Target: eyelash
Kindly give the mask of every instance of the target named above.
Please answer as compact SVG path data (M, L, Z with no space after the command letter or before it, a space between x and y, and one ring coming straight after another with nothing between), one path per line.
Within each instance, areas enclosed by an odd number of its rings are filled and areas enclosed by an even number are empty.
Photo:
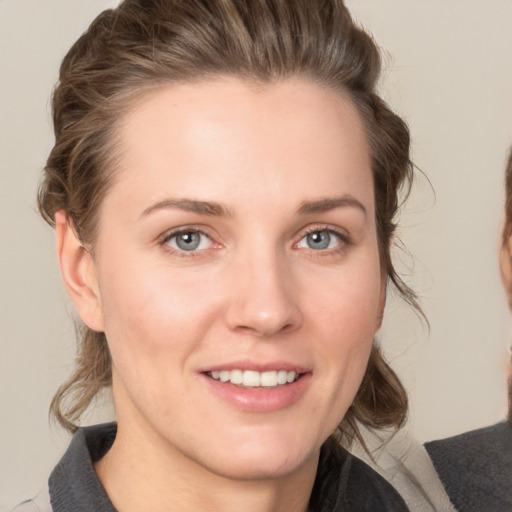
M314 257L323 257L342 253L346 251L348 246L351 245L351 239L347 233L329 226L323 225L314 225L300 233L300 239L292 245L299 250L304 250L296 246L306 237L312 234L317 233L326 232L333 235L339 239L339 247L331 248L327 248L322 250L306 249ZM201 252L205 252L209 249L199 249L188 251L177 249L170 246L169 243L172 239L181 235L191 233L198 234L207 237L211 242L214 247L216 245L212 238L204 230L193 227L185 227L170 231L162 235L159 241L159 245L163 247L165 251L179 257L188 258L192 258L199 257Z
M323 257L341 254L344 253L351 244L350 236L345 232L326 225L315 225L306 229L306 231L302 232L299 241L294 244L295 247L307 236L315 233L326 232L333 235L339 239L339 246L334 248L319 250L309 249L309 253L314 257Z
M172 239L181 235L190 233L197 234L207 237L211 242L213 246L215 243L212 239L204 230L192 227L185 227L183 228L176 229L166 233L160 239L159 243L164 249L164 250L173 255L184 258L194 258L199 256L199 253L207 251L205 249L193 250L189 251L181 250L170 246L169 243Z

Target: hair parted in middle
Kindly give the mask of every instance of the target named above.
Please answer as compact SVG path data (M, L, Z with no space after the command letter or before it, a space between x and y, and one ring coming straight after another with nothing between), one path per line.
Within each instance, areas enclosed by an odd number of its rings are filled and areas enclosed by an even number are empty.
M56 142L48 159L39 193L39 208L44 218L53 226L56 211L64 210L81 241L93 254L101 202L115 179L118 157L117 129L124 116L145 94L173 83L204 81L222 76L233 76L249 82L265 85L292 78L305 79L343 95L352 101L363 120L370 147L376 209L375 214L382 272L404 299L419 310L415 294L396 273L391 258L396 213L412 182L413 170L409 152L410 138L407 126L376 93L381 67L379 50L371 37L354 23L342 0L125 0L116 8L102 12L68 52L61 66L59 80L53 96L53 117ZM355 436L359 437L358 422L369 428L400 427L406 419L407 397L402 384L382 356L378 344L374 344L362 384L339 429L342 441L348 443ZM84 326L80 335L76 371L58 391L52 403L52 412L65 428L74 431L81 416L98 392L111 384L111 361L104 333L93 331Z

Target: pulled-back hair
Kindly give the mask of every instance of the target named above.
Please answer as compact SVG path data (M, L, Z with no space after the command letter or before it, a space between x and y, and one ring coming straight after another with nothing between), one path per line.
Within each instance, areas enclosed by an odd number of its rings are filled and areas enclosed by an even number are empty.
M59 79L53 95L53 116L56 142L48 159L39 193L39 208L44 218L53 226L56 211L64 210L83 244L93 248L100 206L114 179L116 166L116 130L122 117L142 95L170 83L202 81L221 76L235 76L248 81L267 84L293 77L300 77L349 96L364 122L370 148L374 186L376 223L381 266L389 281L410 304L418 308L415 296L395 272L390 254L401 193L409 190L413 174L409 153L410 139L408 128L401 118L394 114L375 91L382 66L379 51L371 37L355 25L342 0L125 0L117 8L102 12L72 47L62 62ZM406 393L398 378L382 357L378 344L374 344L362 384L339 428L343 441L359 437L358 422L370 428L401 427L408 409ZM51 412L66 429L75 430L80 417L100 390L111 385L111 361L105 334L81 326L76 370L52 400Z

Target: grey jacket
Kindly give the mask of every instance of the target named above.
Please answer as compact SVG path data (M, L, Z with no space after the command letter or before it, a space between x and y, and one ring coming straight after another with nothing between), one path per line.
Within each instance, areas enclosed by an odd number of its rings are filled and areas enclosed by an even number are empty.
M426 443L425 447L453 504L459 512L512 512L512 428L507 422L501 422L496 425L476 430L445 439Z

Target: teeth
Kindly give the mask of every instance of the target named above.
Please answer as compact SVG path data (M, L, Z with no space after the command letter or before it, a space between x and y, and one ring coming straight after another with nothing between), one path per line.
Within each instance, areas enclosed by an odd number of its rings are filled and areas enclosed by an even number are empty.
M287 383L287 376L288 372L283 370L277 372L277 383L281 385Z
M259 387L261 383L261 375L259 372L253 371L244 371L243 374L243 382L242 382L244 386L253 387ZM233 370L232 374L236 372L238 370ZM231 378L231 382L234 383L233 381Z
M231 382L232 384L241 385L248 387L274 387L276 386L294 382L299 377L295 371L278 370L262 372L247 370L244 371L237 369L230 371L226 370L209 372L209 375L215 380L219 380L222 382Z
M244 380L245 377L243 372L239 370L234 370L229 373L231 373L230 378L231 383L236 384L242 384ZM243 383L246 385L248 384Z
M296 377L296 373L293 371L287 373L287 381L288 383L292 383L295 379Z
M277 371L269 371L267 372L263 372L261 375L261 386L266 387L272 387L277 385L278 381L277 377L278 373Z

